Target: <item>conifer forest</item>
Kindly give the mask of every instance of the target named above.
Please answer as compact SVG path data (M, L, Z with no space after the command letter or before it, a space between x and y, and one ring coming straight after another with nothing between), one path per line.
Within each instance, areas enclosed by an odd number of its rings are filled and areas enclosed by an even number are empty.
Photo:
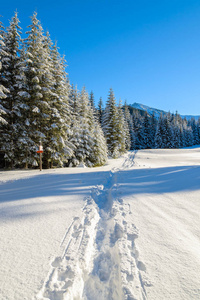
M41 142L44 148L43 159L44 168L76 166L82 163L89 167L101 166L106 163L108 156L115 158L129 150L138 149L163 148L178 148L200 144L200 121L183 119L178 113L174 114L168 113L162 115L158 118L147 113L141 113L138 109L130 110L127 104L116 101L113 89L108 90L108 97L104 108L102 98L99 99L97 108L95 105L95 96L93 92L88 93L85 87L80 90L70 82L66 69L66 59L60 55L57 44L51 40L49 32L45 33L35 12L31 18L31 22L26 33L26 38L21 39L22 34L17 13L15 13L8 28L4 29L4 25L0 22L0 168L37 168L39 163L38 148Z

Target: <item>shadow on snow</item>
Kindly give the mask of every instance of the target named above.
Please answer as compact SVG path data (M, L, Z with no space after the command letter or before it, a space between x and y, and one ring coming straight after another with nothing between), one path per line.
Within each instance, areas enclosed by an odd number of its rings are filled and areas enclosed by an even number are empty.
M118 183L118 189L122 192L121 196L133 195L135 197L139 194L156 194L180 192L195 190L200 190L200 166L181 166L177 167L169 167L153 169L141 169L121 170L115 173L115 181L111 180L111 171L91 172L72 174L42 174L34 177L12 181L0 185L0 215L2 220L8 218L27 218L36 214L48 214L60 209L57 204L60 202L62 207L67 211L68 207L63 206L65 199L58 198L67 195L73 199L73 196L83 195L87 196L91 193L91 189L97 185L103 185L105 190L111 189L114 183ZM24 205L23 200L31 199L36 197L38 201L26 202ZM102 209L101 196L97 202L98 206ZM23 212L25 206L29 208L29 212ZM108 201L102 197L103 205ZM51 209L48 205L55 205L57 206ZM40 205L40 211L34 209ZM53 197L53 200L46 199L46 197ZM4 205L5 202L12 202L8 205ZM13 202L18 201L18 203Z

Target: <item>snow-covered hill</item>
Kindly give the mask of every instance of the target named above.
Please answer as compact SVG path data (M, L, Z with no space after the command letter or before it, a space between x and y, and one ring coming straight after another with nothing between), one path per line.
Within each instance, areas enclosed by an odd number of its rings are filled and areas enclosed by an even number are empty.
M152 300L169 299L200 299L199 281L200 275L200 201L200 147L189 149L159 149L130 152L117 160L109 160L108 165L100 168L68 168L40 171L14 171L0 172L0 225L1 231L0 240L0 299L19 300L23 299L58 300L80 299L85 300L109 300L148 299Z
M131 107L137 109L141 111L146 111L149 115L153 115L154 114L156 118L160 118L159 117L161 113L164 115L168 113L165 111L154 108L138 103L134 102L136 103L130 104L128 105ZM185 119L189 120L193 118L196 120L198 120L200 117L200 115L193 116L191 115L181 115L182 118L187 118Z
M147 112L149 115L153 115L154 114L156 118L160 118L159 117L162 112L162 114L166 114L166 112L158 109L154 108L141 104L135 102L135 103L129 105L129 106L139 110Z

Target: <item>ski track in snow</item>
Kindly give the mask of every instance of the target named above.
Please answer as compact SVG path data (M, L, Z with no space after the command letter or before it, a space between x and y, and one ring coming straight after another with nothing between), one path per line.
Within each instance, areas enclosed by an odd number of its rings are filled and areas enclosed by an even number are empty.
M145 277L145 264L139 260L139 253L135 241L138 236L138 231L134 224L128 222L128 215L131 214L129 204L125 204L119 196L117 180L117 174L122 170L133 166L135 153L129 153L120 169L115 168L110 171L109 176L104 186L100 184L91 190L91 196L85 199L86 203L83 209L83 215L82 219L75 217L66 232L61 242L58 256L52 261L50 269L42 288L34 299L41 300L110 300L117 300L121 299L130 300L134 300L147 299L146 295L145 286L150 285Z

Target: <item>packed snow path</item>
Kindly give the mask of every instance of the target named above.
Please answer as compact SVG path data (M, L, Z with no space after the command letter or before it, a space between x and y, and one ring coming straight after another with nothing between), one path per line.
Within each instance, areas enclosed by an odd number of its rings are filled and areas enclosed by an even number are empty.
M144 150L128 154L118 160L110 160L107 166L99 168L74 168L38 171L18 171L0 172L0 300L62 299L79 300L102 299L146 299L150 300L165 299L177 300L188 299L200 299L199 279L200 273L200 148L174 150Z
M86 204L83 210L84 214L82 219L75 217L65 234L60 246L60 256L55 257L51 264L51 268L44 284L36 299L62 300L79 299L96 300L141 299L146 299L145 284L147 283L142 278L142 274L145 270L145 266L143 262L139 261L139 252L136 247L135 240L138 236L138 231L133 223L128 222L127 217L131 213L128 205L123 203L123 200L119 198L118 192L117 175L121 170L115 168L108 173L106 181L104 185L97 185L91 192L91 196L86 199ZM122 167L127 166L133 163L134 153L130 153L126 159Z

